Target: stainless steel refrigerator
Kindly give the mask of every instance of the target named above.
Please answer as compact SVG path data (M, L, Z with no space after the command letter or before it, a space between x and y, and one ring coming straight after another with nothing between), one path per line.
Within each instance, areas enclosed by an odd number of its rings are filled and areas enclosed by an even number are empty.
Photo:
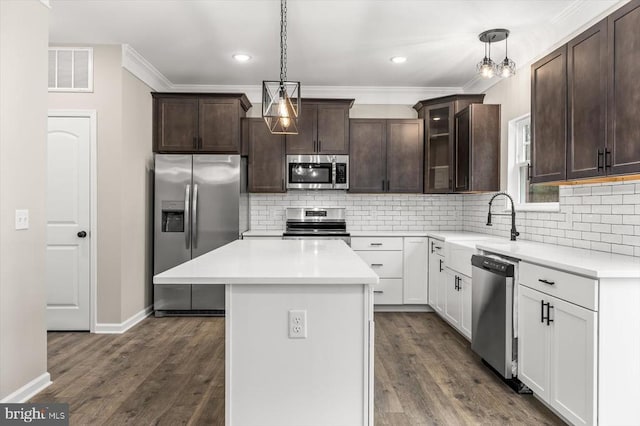
M249 216L246 171L246 160L238 155L201 155L155 154L154 238L154 275L236 240L248 228ZM182 285L154 284L154 307L156 316L173 315L207 315L224 314L225 302L224 285Z

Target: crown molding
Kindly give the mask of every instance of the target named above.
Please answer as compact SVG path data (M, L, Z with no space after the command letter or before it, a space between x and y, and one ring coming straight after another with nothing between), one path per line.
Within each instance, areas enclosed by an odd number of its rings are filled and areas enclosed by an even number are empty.
M167 91L171 91L172 83L156 68L134 49L129 44L122 44L122 67L126 69L154 90L162 92Z
M585 0L575 0L567 6L559 13L549 20L553 24L561 23L572 15L579 11L581 7Z
M402 104L413 105L418 99L426 99L460 93L464 90L460 87L398 87L388 86L384 87L378 86L308 86L303 83L301 89L302 96L308 98L353 98L357 104ZM235 93L244 92L253 104L260 104L262 100L262 85L189 85L177 84L172 86L171 91L182 92L196 92Z

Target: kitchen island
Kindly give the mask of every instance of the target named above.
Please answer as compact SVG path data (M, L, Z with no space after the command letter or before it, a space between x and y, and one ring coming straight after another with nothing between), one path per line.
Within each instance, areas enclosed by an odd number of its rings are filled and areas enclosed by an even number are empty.
M378 283L378 276L344 242L336 240L238 240L155 276L153 284L225 284L226 304L225 333L225 413L227 426L276 425L373 425L373 303L372 286Z

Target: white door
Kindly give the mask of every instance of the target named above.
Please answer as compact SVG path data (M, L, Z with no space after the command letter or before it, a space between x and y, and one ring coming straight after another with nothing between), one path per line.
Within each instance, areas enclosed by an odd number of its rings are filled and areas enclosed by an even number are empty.
M524 286L519 286L518 291L518 377L524 383L536 394L543 399L548 401L549 393L549 327L543 319L546 314L546 307L541 304L549 302L550 297Z
M89 117L49 117L48 124L47 153L47 245L46 268L47 304L47 326L49 330L90 330L90 234L90 140L91 122Z
M596 367L597 313L564 301L553 298L551 302L550 315L552 319L550 341L551 345L550 374L550 404L574 425L594 425L596 402L595 395Z

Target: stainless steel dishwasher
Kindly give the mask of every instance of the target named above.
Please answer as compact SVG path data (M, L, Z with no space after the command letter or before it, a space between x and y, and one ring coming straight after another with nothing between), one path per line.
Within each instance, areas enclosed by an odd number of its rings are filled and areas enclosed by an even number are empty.
M472 339L471 348L476 353L515 390L520 393L530 393L532 392L517 379L517 311L514 307L517 289L515 279L517 268L517 263L495 256L473 255L471 259L472 265Z

